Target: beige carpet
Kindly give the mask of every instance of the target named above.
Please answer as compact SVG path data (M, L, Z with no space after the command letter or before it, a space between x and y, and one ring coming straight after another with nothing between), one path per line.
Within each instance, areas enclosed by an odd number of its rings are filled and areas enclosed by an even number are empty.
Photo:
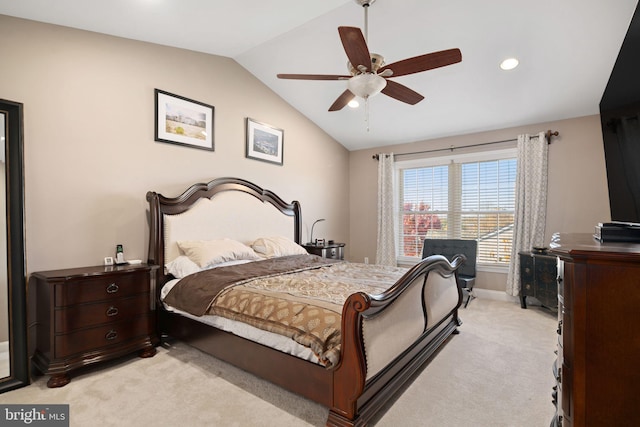
M82 372L65 387L57 389L46 389L47 376L38 378L30 386L0 395L0 403L19 403L40 404L69 403L71 426L139 426L143 425L196 427L203 426L323 426L327 416L327 409L283 390L181 343L176 343L166 348L160 348L156 356L149 359L130 357ZM554 411L551 401L551 389L554 383L551 371L556 341L556 315L536 306L523 310L516 304L475 298L461 313L463 324L458 335L454 336L403 392L372 425L379 426L425 426L444 427L471 426L540 427L549 425Z

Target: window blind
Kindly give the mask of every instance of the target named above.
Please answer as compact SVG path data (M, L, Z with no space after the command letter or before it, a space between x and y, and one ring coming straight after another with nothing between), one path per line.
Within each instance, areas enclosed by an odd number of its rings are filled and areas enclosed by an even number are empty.
M402 167L399 163L398 196L398 251L399 257L420 258L424 238L449 238L472 239L478 241L478 264L505 265L509 263L513 238L513 228L515 204L515 186L517 162L510 150L507 158L504 153L496 153L494 160L485 153L482 160L447 158L440 159L438 163L430 160L431 165Z

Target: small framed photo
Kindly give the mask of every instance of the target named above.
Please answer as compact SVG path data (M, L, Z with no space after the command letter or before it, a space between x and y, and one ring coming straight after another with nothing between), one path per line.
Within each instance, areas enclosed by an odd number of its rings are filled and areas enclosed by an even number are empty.
M246 157L276 164L283 165L283 139L284 131L266 124L258 122L250 118L247 118L246 125Z
M160 90L155 88L155 141L176 144L205 150L214 151L214 107L206 104Z

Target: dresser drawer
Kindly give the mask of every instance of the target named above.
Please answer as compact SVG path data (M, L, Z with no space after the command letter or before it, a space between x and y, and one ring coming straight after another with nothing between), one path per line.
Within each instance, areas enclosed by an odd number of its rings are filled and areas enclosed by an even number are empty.
M55 307L67 306L82 303L116 299L149 291L148 273L142 271L131 274L127 274L75 279L55 286Z
M149 293L127 298L123 298L91 304L82 304L55 310L55 333L64 333L79 329L103 324L116 322L134 317L149 312Z
M150 331L151 316L145 315L131 319L87 329L83 329L71 333L55 335L55 358L64 358L79 353L91 351L99 351L101 347L118 345L123 342L136 337L148 335Z

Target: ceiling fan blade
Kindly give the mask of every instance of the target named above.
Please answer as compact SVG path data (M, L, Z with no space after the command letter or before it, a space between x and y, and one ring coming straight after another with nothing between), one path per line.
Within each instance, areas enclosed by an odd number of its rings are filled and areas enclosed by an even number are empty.
M383 73L387 68L394 72L391 77L396 77L425 71L461 62L462 58L460 50L456 48L422 55L410 58L386 65L378 70L378 73Z
M338 28L338 29L343 46L349 60L352 66L357 69L359 65L366 67L366 71L371 71L371 57L364 37L360 29L356 27L345 27L343 26Z
M333 111L338 111L345 107L355 96L351 91L347 89L341 94L331 106L328 111L332 112Z
M277 77L281 79L288 79L311 80L344 80L353 77L349 75L323 75L301 74L277 74Z
M384 94L393 98L411 105L414 105L423 100L425 97L403 85L391 80L387 80L387 84L381 92Z

